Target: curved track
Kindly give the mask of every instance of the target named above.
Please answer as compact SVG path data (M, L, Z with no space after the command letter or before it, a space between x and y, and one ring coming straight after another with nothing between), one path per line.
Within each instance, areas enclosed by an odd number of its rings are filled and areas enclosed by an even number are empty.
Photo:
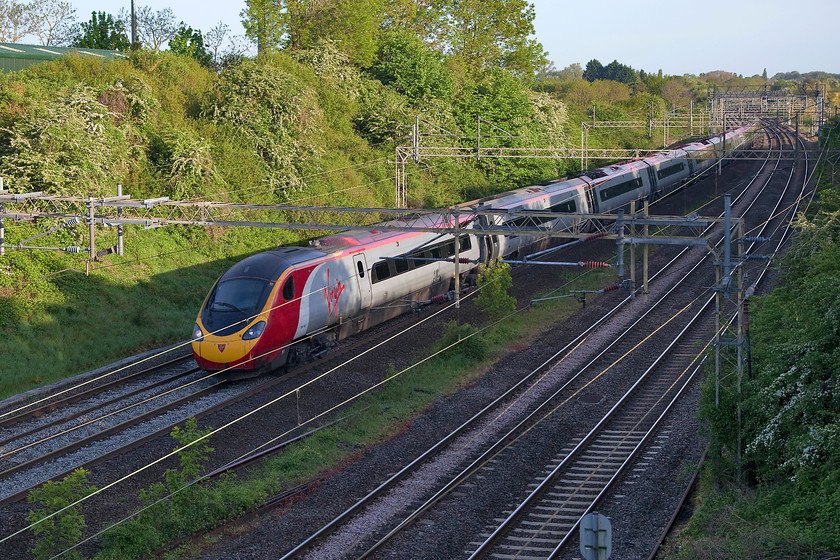
M552 374L552 370L568 370L578 347L594 328L555 354L551 364L532 373L492 404L310 538L291 550L284 558L299 556L312 547L310 557L369 557L385 547L394 555L392 541L448 495L476 493L482 469L496 470L529 454L516 446L555 420L557 411L572 407L569 402L601 404L597 392L587 395L606 372L625 367L627 356L644 355L642 362L635 362L631 369L647 372L633 381L625 395L617 399L607 415L595 423L600 427L576 440L568 440L547 465L550 476L535 482L526 504L512 508L498 528L487 531L492 537L472 547L476 558L500 545L499 557L547 557L557 554L583 514L591 510L635 456L643 452L642 444L651 439L672 402L691 381L711 325L709 310L714 299L703 286L714 285L707 268L705 280L697 280L695 272L685 273L684 278L692 277L693 288L660 290L661 298L634 326L621 325L626 335L616 336L612 345L578 371L571 380L565 372ZM417 501L411 512L382 533L381 525L362 538L356 528L352 553L339 555L336 551L347 544L346 538L339 535L326 539L327 534L351 531L349 525L363 525L361 512L375 501L399 484L407 484L410 473L421 471L429 461L437 461L452 448L470 449L472 459L448 459L468 465L443 485L439 481L431 496ZM526 406L520 423L483 446L473 445L479 434L499 433L498 420L518 407L535 387L554 374L562 381L561 388L537 405ZM586 481L573 488L556 488L557 481ZM631 300L627 298L607 316L612 320ZM677 269L686 258L675 258L669 267ZM750 209L745 202L736 201L736 208ZM521 520L523 526L512 529L509 525ZM698 258L689 259L696 263L692 271L699 269ZM771 176L779 165L771 172L758 172ZM660 350L649 349L657 343ZM743 190L755 193L755 187ZM681 251L683 257L693 251Z

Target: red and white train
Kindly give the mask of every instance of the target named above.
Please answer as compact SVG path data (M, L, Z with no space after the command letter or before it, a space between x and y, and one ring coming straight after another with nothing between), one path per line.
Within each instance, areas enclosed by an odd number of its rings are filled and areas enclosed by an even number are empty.
M338 233L312 241L309 247L282 247L253 255L232 266L213 286L198 313L192 337L192 350L199 366L208 371L231 370L257 373L300 363L321 352L337 341L411 309L414 303L436 299L452 290L456 268L453 259L456 251L454 235L420 232L378 232L373 225L371 231ZM721 158L723 140L727 152L741 148L750 140L753 124L648 157L591 170L579 177L518 189L460 206L506 210L546 210L570 215L544 223L545 227L580 220L579 214L612 212L633 200L658 198L678 188L688 178L708 169ZM536 238L524 236L476 235L476 223L465 223L459 244L459 272L465 280L480 264L527 250ZM408 225L430 227L432 220L426 216ZM497 216L499 225L507 220Z

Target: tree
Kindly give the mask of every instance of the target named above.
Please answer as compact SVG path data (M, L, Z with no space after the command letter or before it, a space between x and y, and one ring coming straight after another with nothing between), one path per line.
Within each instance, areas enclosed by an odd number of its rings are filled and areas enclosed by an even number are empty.
M583 78L591 82L598 80L611 80L631 85L637 81L637 76L636 71L629 66L619 63L615 60L604 67L597 59L592 59L587 63L586 68L583 73Z
M582 77L589 82L593 82L599 79L603 79L604 72L604 68L602 64L596 59L592 59L587 63L584 71Z
M374 61L381 37L386 3L381 0L345 0L341 1L329 0L314 1L310 0L287 0L285 4L285 32L284 43L290 50L310 49L326 40L337 42L353 63L367 68Z
M69 2L62 0L42 0L37 3L33 3L33 12L35 32L44 46L54 45L59 46L69 45L77 31L75 22L76 18L76 11Z
M26 4L13 0L0 0L0 42L8 42L15 43L36 30L36 23L33 16L33 4Z
M689 104L692 98L690 89L685 85L681 79L674 78L665 82L662 86L660 95L665 101L674 106L685 106Z
M200 30L195 30L181 22L180 27L173 37L169 42L169 49L174 53L194 58L200 62L203 66L211 67L212 63L211 55L205 47L203 35Z
M410 99L435 98L450 99L454 91L454 74L445 66L445 60L442 54L429 50L420 39L405 34L393 33L384 40L377 58L371 69L374 75L380 82L393 88Z
M427 0L420 2L416 0L393 0L384 3L382 28L391 31L419 38L434 50L443 51L446 45L445 41L448 27L447 14L447 8L450 3L446 0Z
M629 66L621 64L616 59L604 68L602 79L615 81L630 85L636 82L637 76L635 71Z
M221 53L221 48L230 30L229 26L220 21L217 25L209 30L204 36L204 44L210 57L212 67L218 71L220 69Z
M246 36L257 44L258 54L280 47L286 31L286 19L283 9L283 2L275 0L245 0L246 8L239 13L246 32Z
M125 30L123 22L104 12L93 12L90 21L80 23L80 31L71 44L77 47L127 51L130 47L130 42Z
M516 299L507 293L513 284L509 269L510 264L493 261L487 266L481 265L479 269L478 283L479 293L475 300L476 305L482 308L490 317L495 322L514 312L516 308Z
M496 65L510 69L516 73L534 75L537 69L547 60L540 44L528 38L534 33L533 22L535 16L534 7L525 0L463 0L449 4L448 50L467 72L473 74L487 67Z
M173 38L179 29L175 16L171 8L167 8L153 12L151 8L147 6L143 6L136 11L137 31L139 41L146 47L154 51L158 51L162 46ZM130 15L123 11L120 18L124 21L129 21Z
M561 70L557 73L557 77L562 80L582 79L584 71L579 63L573 63Z

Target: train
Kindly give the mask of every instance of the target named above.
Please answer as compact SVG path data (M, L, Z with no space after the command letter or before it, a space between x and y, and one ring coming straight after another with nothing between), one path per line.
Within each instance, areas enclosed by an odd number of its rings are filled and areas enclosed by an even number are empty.
M460 235L412 231L378 231L375 225L367 231L345 231L311 241L308 247L295 246L279 247L250 256L233 265L216 282L204 300L196 318L191 345L196 362L204 371L232 371L249 377L282 368L289 369L323 354L336 342L424 304L444 300L454 287L456 253L459 261L457 269L462 286L472 284L480 264L527 253L538 240L532 236L479 234L481 223L464 216ZM721 142L728 153L748 146L757 123L753 123L646 157L592 169L580 175L518 189L459 205L468 209L480 207L496 210L542 210L563 214L542 223L543 227L569 226L582 219L581 214L612 212L637 199L655 200L675 190L688 179L712 167L722 156ZM411 222L389 222L387 224L429 228L441 222L428 215ZM517 218L495 214L495 223L502 225Z

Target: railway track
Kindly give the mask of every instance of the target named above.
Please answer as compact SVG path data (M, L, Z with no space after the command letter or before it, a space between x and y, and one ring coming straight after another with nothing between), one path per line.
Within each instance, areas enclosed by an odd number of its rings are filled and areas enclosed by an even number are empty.
M235 402L241 401L251 396L263 393L282 392L288 385L283 384L289 378L283 377L284 378L266 379L262 380L252 391L241 391L238 396L225 397L226 403L221 404L217 407L205 409L203 412L200 412L196 415L203 416L208 416ZM134 438L133 436L124 438L132 442L119 451L115 454L124 453L128 450L138 446L151 439L159 439L170 431L172 426L178 421L166 425L168 426L159 429L152 435L145 439ZM359 338L353 345L348 345L346 351L353 352L365 347L370 342ZM116 455L103 455L92 462L84 463L79 463L82 465L92 465L106 460ZM2 503L3 504L9 503L12 499L20 499L29 490L22 490ZM21 422L26 421L22 416L14 422L9 422L9 426L15 425L15 428ZM387 332L387 327L379 330L375 333L379 336ZM30 414L29 418L36 418L40 414L46 414L43 411L42 413ZM216 387L209 390L212 392L218 392L220 388ZM55 456L61 456L66 455L66 452L58 452ZM54 402L51 406L56 409L64 405L56 405ZM626 306L631 303L629 299L624 301ZM38 430L34 427L29 427L28 431ZM4 475L0 474L0 481L4 481ZM57 429L58 424L54 424L51 429ZM399 326L393 326L392 330L400 328ZM340 359L341 354L333 357ZM1 435L6 433L5 429L0 434ZM464 432L470 429L465 427ZM320 362L316 362L313 364L320 364ZM0 421L4 420L0 417ZM82 417L78 414L77 417Z
M691 315L691 321L683 323L674 334L662 332L660 338L670 342L655 352L650 349L641 352L639 338L646 342L654 328L644 325L644 317L637 322L639 334L635 342L630 335L616 336L609 357L594 358L587 366L593 373L574 384L559 375L565 383L561 389L523 416L524 420L483 447L475 445L476 433L499 435L498 419L514 409L519 398L512 395L549 374L542 368L534 371L519 384L401 471L283 557L370 558L385 548L391 556L399 557L399 543L411 540L401 532L419 523L439 502L457 494L475 497L479 501L493 490L481 489L478 480L493 478L492 472L534 453L518 449L517 443L528 439L541 426L552 424L556 410L572 409L571 402L602 405L603 398L585 394L602 374L633 353L652 357L644 368L636 364L624 368L645 371L600 421L594 421L598 428L583 436L579 441L571 440L546 463L546 470L552 475L532 483L531 504L513 507L500 528L490 531L488 541L462 547L478 558L497 546L501 546L498 557L533 557L546 558L545 549L563 548L581 515L592 510L609 487L644 449L643 444L652 438L678 395L688 387L697 370L701 351L708 343L708 332L713 322L709 313L714 297L701 287L714 285L707 275L699 290L680 290L680 296L693 299L693 303L673 304L674 288L663 295L660 301L663 309L679 307L680 312L666 317L651 312L649 320L652 324L667 324L677 317ZM387 501L390 490L398 485L407 486L410 476L435 461L467 465L446 483L437 482L422 500L415 495L400 498L411 503L410 513L383 530L381 522L374 522L370 532L361 536L365 508L371 508L370 516L379 517L375 500ZM553 356L551 362L559 361L568 369L571 355L591 330ZM453 448L470 449L469 458L441 458ZM561 480L567 483L576 479L586 482L573 488L557 488L554 483ZM541 434L543 441L563 441L564 433ZM524 526L511 530L509 520L524 520ZM749 210L748 202L736 200L736 206ZM348 537L341 532L353 534L351 547L347 549ZM596 479L607 484L597 483L597 490L589 488ZM566 528L552 523L562 519ZM629 306L629 297L618 306ZM540 446L532 441L524 447ZM554 542L549 548L542 540ZM541 526L545 533L533 530Z

